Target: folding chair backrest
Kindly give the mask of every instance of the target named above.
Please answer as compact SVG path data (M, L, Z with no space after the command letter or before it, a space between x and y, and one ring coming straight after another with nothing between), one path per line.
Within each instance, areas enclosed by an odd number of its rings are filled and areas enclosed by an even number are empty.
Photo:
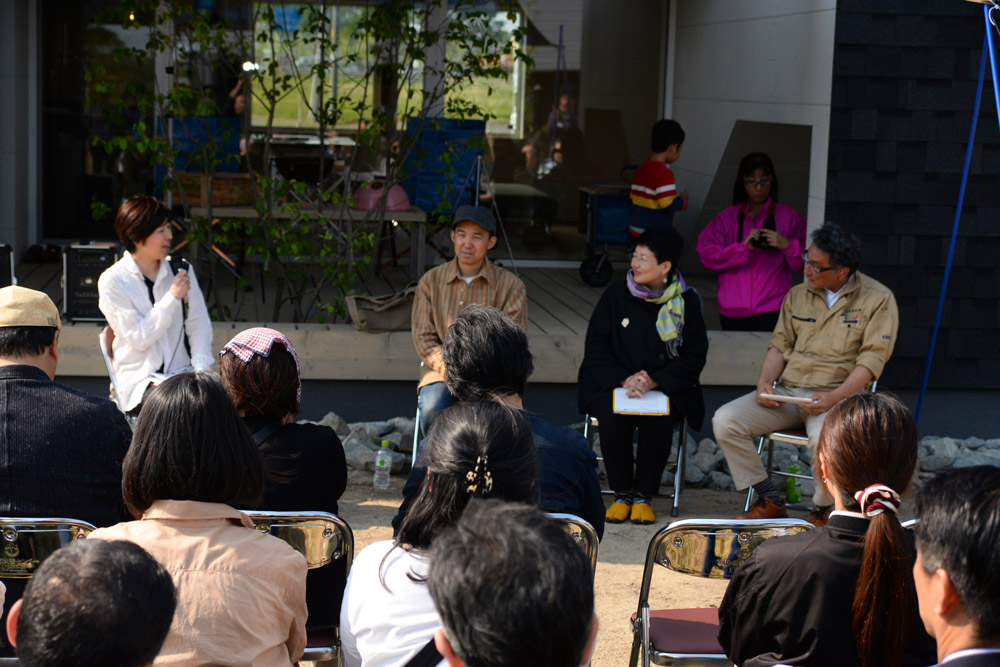
M0 542L3 548L0 552L0 579L31 579L41 562L57 550L75 540L84 538L97 528L93 525L79 520L60 518L17 518L1 517L0 522Z
M121 397L118 390L115 374L112 366L114 333L110 326L105 326L99 333L99 345L111 383L111 397L122 411L125 412Z
M561 524L566 532L582 547L591 564L592 574L596 574L596 568L598 559L599 541L596 531L590 523L574 515L562 513L548 513L548 516Z
M796 534L811 530L815 527L807 521L795 519L755 520L735 520L689 519L672 523L656 533L649 543L640 594L640 608L647 599L653 567L659 565L680 573L704 578L729 579L737 568L747 559L752 551L764 541L773 537Z
M354 542L353 533L347 522L333 514L325 512L287 512L245 511L260 532L268 533L284 541L305 557L309 569L320 568L345 557L348 571L353 560L354 552Z

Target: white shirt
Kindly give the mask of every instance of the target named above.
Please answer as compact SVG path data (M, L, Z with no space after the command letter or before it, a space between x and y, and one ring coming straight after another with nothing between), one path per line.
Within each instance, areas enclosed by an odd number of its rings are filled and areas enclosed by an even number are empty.
M854 277L852 273L845 283L838 291L834 292L828 289L824 289L826 302L829 310L830 310L843 293L846 287L850 284Z
M426 583L413 581L407 575L412 574L425 579L430 562L424 557L401 548L393 549L393 541L380 541L372 544L360 552L354 560L344 594L340 623L343 660L346 667L402 667L433 638L434 633L441 625Z
M184 323L181 302L170 295L170 286L174 278L168 259L162 261L153 288L155 304L151 303L144 277L130 253L126 252L120 260L103 272L98 281L99 307L115 334L112 363L118 390L126 411L133 409L141 402L143 392L157 371L167 375L193 370L208 370L213 363L212 346L212 327L204 300L193 271L189 269L191 285L187 298L188 312ZM191 349L190 359L185 349L183 336L185 326Z

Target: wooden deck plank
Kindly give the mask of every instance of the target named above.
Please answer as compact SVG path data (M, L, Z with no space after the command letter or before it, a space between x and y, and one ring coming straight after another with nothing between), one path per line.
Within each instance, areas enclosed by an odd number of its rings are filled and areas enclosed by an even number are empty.
M583 320L588 321L593 311L594 305L585 300L578 292L574 291L551 279L542 272L532 272L526 275L526 281L528 280L539 289L545 290L561 303L567 309Z
M542 307L559 322L564 330L549 332L553 333L580 335L586 332L588 318L582 317L549 291L541 281L536 282L531 276L526 274L525 279L529 301L529 317L531 313L532 304L536 307Z

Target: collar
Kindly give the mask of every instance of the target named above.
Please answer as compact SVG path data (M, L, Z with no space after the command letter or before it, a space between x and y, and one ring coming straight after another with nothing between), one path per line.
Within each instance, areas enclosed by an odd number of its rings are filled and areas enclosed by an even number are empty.
M837 293L838 299L847 295L857 290L862 286L863 278L860 272L856 271L849 276L847 281ZM825 289L819 290L810 288L804 280L801 284L805 286L807 291L826 300L829 291Z
M737 214L742 214L751 221L755 221L763 212L765 215L773 215L776 208L776 202L770 197L768 197L758 210L754 217L749 217L749 210L750 208L749 201L744 201L740 206Z
M157 500L144 512L141 520L190 520L194 521L217 520L228 520L236 524L252 529L255 525L247 516L238 510L226 504L184 500Z
M1000 654L1000 648L971 648L957 651L951 653L942 660L940 664L942 665L950 661L959 659L965 657L977 655Z
M125 251L121 261L124 269L140 277L144 277L140 269L129 251ZM154 283L158 281L164 272L170 272L169 263L171 258L169 255L163 260L161 260L156 279Z
M463 280L459 270L458 261L457 257L446 264L444 283L448 284L456 280ZM494 283L497 268L492 263L488 257L486 257L481 272L474 279L480 277L484 279L489 283Z
M870 524L869 520L858 513L836 510L831 512L830 517L826 525L831 528L856 533L862 534L866 533Z
M48 375L41 369L35 366L28 364L9 364L0 366L0 380L15 379L28 379L48 382L52 382Z

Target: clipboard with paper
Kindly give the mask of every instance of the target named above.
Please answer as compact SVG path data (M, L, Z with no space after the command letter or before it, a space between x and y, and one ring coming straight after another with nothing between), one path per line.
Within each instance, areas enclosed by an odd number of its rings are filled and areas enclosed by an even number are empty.
M631 398L627 396L626 389L622 387L614 388L613 397L613 412L618 414L648 416L661 416L670 414L669 403L669 397L660 390L648 390L641 398Z

